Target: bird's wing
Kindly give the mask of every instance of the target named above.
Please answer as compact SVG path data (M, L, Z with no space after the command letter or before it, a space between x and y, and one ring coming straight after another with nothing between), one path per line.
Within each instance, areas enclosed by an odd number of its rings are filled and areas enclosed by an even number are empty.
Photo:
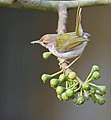
M57 51L62 53L63 52L69 51L75 47L76 46L86 41L87 40L82 37L79 37L74 34L75 33L71 34L66 33L65 35L64 33L62 37L62 35L57 37L57 41L56 42L55 47Z

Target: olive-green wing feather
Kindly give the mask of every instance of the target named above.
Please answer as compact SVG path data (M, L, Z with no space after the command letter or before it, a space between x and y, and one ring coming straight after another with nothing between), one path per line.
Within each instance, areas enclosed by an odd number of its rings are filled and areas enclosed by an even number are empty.
M72 49L76 46L84 42L85 41L87 40L81 37L76 36L74 32L70 32L72 33L67 33L60 35L57 36L57 40L56 41L55 47L58 52L63 52L70 51Z

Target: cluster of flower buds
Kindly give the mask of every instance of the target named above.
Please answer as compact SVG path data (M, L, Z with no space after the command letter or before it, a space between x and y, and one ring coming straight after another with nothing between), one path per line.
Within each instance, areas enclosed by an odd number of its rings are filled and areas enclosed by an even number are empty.
M99 86L95 84L92 83L92 81L97 80L100 78L100 70L98 66L97 65L93 65L93 66L90 73L86 79L85 82L81 81L78 77L75 72L72 71L70 72L66 75L63 70L60 71L51 75L47 74L43 74L41 78L44 83L49 82L50 82L50 86L55 89L57 96L58 99L61 100L67 101L71 99L74 103L75 105L79 105L83 104L90 99L95 103L99 103L97 104L102 105L106 102L104 95L105 94L107 90L106 86L100 85L102 86ZM49 53L46 55L47 54L43 55L43 56L46 60L47 56L51 56L50 55ZM59 74L59 78L58 76Z

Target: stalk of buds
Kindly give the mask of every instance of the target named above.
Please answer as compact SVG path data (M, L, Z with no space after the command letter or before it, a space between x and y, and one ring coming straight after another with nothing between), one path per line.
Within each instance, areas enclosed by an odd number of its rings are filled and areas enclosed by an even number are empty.
M97 80L100 78L100 69L97 65L93 65L93 66L88 76L84 82L79 80L75 72L72 71L67 74L65 74L64 70L62 70L51 75L47 74L43 74L41 78L44 83L45 83L49 82L51 87L54 89L55 89L56 95L57 93L57 98L64 101L73 100L73 101L75 105L79 105L83 104L90 99L95 103L98 103L99 105L103 105L106 101L104 94L106 94L107 90L106 86L102 85L97 85L92 83L92 81ZM59 74L59 78L58 76Z

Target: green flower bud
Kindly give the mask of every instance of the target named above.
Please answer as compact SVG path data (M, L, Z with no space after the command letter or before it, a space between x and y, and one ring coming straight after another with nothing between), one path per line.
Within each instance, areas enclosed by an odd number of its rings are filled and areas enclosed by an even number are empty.
M54 78L50 80L50 83L51 87L56 88L59 84L59 80Z
M104 94L108 91L107 90L106 86L99 86L97 87L102 94Z
M82 86L82 88L85 90L87 90L91 87L90 86L88 82L84 82Z
M58 94L57 93L57 98L60 100L62 100L62 96Z
M63 74L62 73L59 77L59 82L61 83L67 81L69 79Z
M89 91L84 91L84 96L88 101L90 99L90 95Z
M92 79L96 80L100 78L100 73L97 71L95 71L92 75Z
M62 95L61 95L63 100L67 101L69 99L65 91L64 93L63 91Z
M101 95L105 95L103 94L98 90L96 90L96 94Z
M51 79L51 75L45 74L44 73L41 77L42 81L45 83Z
M78 97L76 103L77 101L77 105L80 105L84 103L85 101L84 96L80 96Z
M68 89L66 90L66 94L68 97L72 97L74 95L74 91L72 89Z
M101 70L100 69L97 65L93 65L92 70L92 72L97 71Z
M44 52L43 54L43 58L46 59L47 59L51 56L51 52Z
M96 94L95 95L95 96L97 100L98 104L103 105L106 101L106 100L103 96Z
M89 92L94 95L96 93L96 89L92 87L91 87Z
M56 93L60 95L64 92L65 92L65 88L61 86L58 86L56 89Z
M71 80L75 79L76 75L76 73L74 72L70 72L68 75L69 79L73 79Z

